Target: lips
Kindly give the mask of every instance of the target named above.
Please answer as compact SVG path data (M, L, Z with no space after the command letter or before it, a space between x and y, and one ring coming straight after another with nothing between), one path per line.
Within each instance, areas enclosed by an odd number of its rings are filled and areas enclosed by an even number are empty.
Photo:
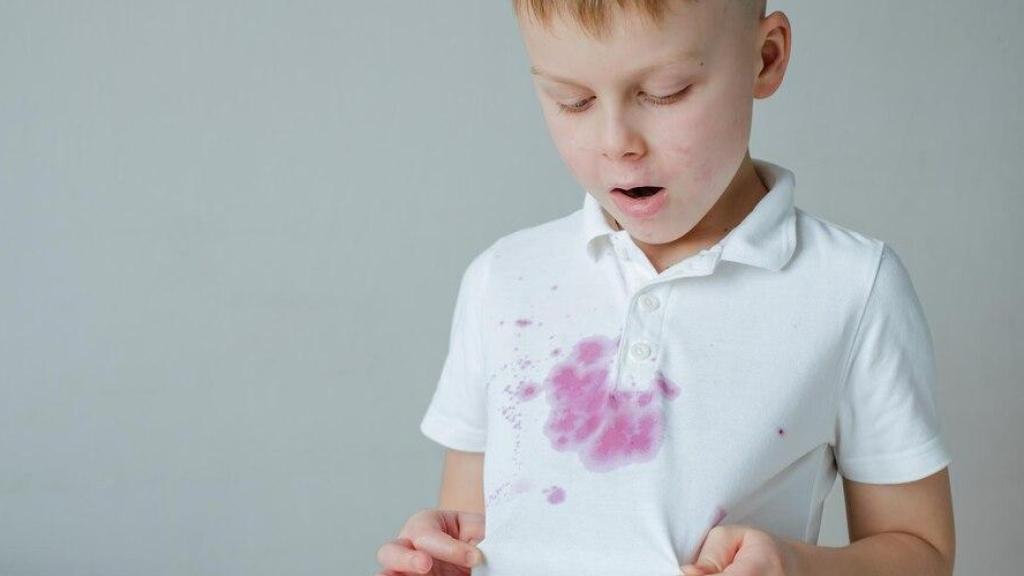
M639 198L651 196L663 189L663 187L651 186L636 186L638 187L624 188L614 188L612 192L620 192L632 198Z
M663 187L651 186L636 186L627 188L615 188L611 190L611 197L622 213L637 219L646 219L654 217L667 203L667 193Z

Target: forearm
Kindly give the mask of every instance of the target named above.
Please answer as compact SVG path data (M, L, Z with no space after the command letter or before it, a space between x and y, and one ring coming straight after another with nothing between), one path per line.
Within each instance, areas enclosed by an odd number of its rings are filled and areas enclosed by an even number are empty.
M923 539L907 533L895 532L885 532L861 539L844 547L821 547L786 538L780 538L787 550L787 576L904 576L910 574L917 576L952 576L952 568L938 550Z

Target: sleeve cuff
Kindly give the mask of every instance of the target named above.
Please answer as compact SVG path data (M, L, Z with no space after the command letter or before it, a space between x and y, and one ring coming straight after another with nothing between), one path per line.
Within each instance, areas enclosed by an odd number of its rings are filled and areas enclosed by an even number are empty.
M939 471L950 464L951 456L941 437L937 435L926 443L914 448L890 455L865 457L858 457L841 459L838 463L839 472L845 478L858 482L880 484L896 484L910 482L921 479Z
M444 418L429 412L420 423L420 431L428 438L448 448L464 451L479 452L484 452L486 443L486 433L472 428L458 421Z

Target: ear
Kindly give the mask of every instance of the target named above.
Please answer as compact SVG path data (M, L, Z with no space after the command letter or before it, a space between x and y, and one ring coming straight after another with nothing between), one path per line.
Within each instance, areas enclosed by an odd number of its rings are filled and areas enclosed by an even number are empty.
M759 21L757 34L758 40L757 75L754 82L754 89L753 94L755 98L766 98L772 95L782 83L789 59L791 48L791 28L788 19L783 12L776 11Z

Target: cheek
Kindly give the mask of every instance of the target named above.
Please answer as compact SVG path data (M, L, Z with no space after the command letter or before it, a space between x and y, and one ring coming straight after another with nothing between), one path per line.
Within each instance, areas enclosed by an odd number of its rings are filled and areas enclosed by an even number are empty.
M585 183L590 181L588 164L589 156L578 141L580 135L576 127L567 122L560 122L558 118L549 118L547 123L551 138L559 154L570 171L578 180Z
M707 106L674 121L665 123L663 135L666 153L670 156L670 162L680 168L679 175L700 187L715 184L723 177L721 172L736 163L736 157L742 157L746 149L746 139L742 127L742 119L736 119L735 109L730 106Z

